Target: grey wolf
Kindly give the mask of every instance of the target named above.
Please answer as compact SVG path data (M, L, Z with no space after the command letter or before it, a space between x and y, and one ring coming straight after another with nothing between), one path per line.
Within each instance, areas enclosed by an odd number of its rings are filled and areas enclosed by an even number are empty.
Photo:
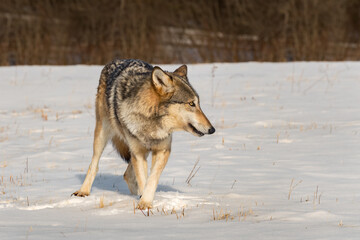
M88 169L86 177L80 189L72 194L81 197L88 196L97 172L100 157L107 143L111 140L114 147L120 155L128 164L124 177L132 194L141 196L137 208L142 209L151 208L154 196L160 176L168 160L171 151L172 133L180 130L184 130L196 136L200 137L206 134L213 134L215 129L201 110L199 96L189 82L187 75L187 65L182 65L173 72L164 71L158 66L154 67L147 63L140 60L120 60L116 59L104 67L101 73L96 98L96 125L94 133L93 152L92 160ZM148 176L147 156L151 151L152 157L150 175Z

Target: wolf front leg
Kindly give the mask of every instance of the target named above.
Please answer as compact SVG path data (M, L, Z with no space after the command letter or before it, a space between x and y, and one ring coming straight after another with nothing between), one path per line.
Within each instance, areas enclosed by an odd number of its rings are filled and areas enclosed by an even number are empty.
M159 180L161 174L168 160L170 153L170 149L165 149L167 150L156 150L152 152L152 162L151 171L146 183L143 194L137 207L137 208L142 209L152 208L152 204L157 187Z
M109 138L108 134L100 121L97 121L94 133L93 154L91 163L88 169L86 177L80 189L72 194L73 195L81 197L84 197L89 195L94 180L97 173L98 169L99 160Z

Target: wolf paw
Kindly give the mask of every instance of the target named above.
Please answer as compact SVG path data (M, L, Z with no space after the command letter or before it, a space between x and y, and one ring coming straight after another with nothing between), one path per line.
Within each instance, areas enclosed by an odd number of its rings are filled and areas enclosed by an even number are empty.
M89 193L83 192L82 193L79 189L79 191L77 191L71 194L71 196L83 197L88 196L89 196Z
M150 209L152 208L152 204L151 202L147 202L143 201L140 200L140 201L137 206L137 209L143 210Z

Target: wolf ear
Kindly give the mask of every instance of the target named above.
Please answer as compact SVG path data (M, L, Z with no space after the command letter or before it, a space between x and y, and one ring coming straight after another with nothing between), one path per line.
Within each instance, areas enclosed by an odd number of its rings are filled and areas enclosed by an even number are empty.
M174 71L174 73L182 77L186 76L187 74L187 66L185 65L183 65L181 66Z
M173 81L170 76L169 76L159 67L155 66L152 72L152 81L154 85L157 92L162 96L166 96L172 94L174 91L174 86Z

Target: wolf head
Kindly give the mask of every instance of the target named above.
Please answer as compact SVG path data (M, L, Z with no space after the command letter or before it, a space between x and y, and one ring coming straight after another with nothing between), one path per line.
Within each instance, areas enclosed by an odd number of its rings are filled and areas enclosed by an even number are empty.
M160 67L154 67L152 74L152 83L157 93L158 93L162 100L160 104L165 111L167 124L171 131L184 130L193 134L193 135L201 137L205 134L214 134L215 129L200 108L200 100L198 95L189 82L187 75L187 65L183 65L171 73L163 71Z

